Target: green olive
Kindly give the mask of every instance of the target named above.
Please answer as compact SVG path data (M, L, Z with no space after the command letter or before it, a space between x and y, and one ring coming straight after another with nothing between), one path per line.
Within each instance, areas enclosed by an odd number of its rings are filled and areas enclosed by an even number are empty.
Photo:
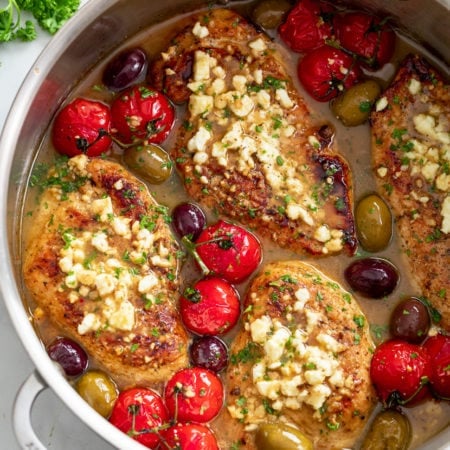
M361 447L361 450L405 450L408 448L411 438L411 426L407 417L399 412L392 410L386 410L379 413L374 419Z
M101 371L92 370L84 374L77 380L76 389L82 398L100 414L104 417L108 417L111 412L118 395L117 387L110 377Z
M364 250L371 252L376 252L382 250L389 244L392 234L392 216L389 208L380 196L374 194L370 194L359 201L356 208L355 215L356 224L359 241Z
M146 145L133 146L126 149L123 156L124 161L130 169L145 180L153 184L160 184L169 178L172 168L172 163L168 154L160 147L154 144L148 144Z
M255 440L256 446L258 450L313 450L312 442L298 429L282 423L267 423L259 426L256 432Z
M379 95L381 91L380 85L375 80L366 80L351 87L334 99L331 103L331 109L334 115L346 126L356 126L362 124L368 119L372 106Z
M285 15L290 9L292 5L289 1L285 0L265 0L258 3L252 13L252 18L255 23L263 28L268 29L274 29L278 27L283 20Z

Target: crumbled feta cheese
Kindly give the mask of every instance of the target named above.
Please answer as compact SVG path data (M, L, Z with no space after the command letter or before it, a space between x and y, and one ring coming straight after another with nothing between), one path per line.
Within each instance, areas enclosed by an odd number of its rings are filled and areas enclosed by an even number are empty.
M149 292L155 287L159 284L158 279L154 273L153 272L146 275L140 279L138 286L138 291L141 293L147 293Z
M413 95L416 95L420 93L421 91L421 82L413 78L411 78L410 83L409 81L408 88L409 92Z
M196 36L200 38L204 38L208 36L209 35L209 31L207 27L200 24L200 22L196 22L193 28L192 33Z
M276 98L280 103L282 107L286 109L290 109L294 107L294 103L289 96L289 95L286 89L277 89L275 94Z
M388 101L387 97L383 96L377 100L375 104L375 108L376 112L380 112L384 110L388 105L389 104Z
M85 315L82 321L78 326L77 330L80 335L83 335L91 331L95 331L99 329L101 325L101 322L98 316L92 313L87 313L89 314Z
M203 115L208 112L212 110L214 106L214 99L211 95L198 94L194 94L190 96L189 105L189 110L192 116L193 117Z
M294 311L302 311L306 303L310 300L311 296L310 291L306 288L300 288L295 292L295 296L297 300L294 305Z
M441 229L442 232L447 234L450 233L450 196L447 195L443 202L441 212L441 214L443 218Z
M211 138L211 132L204 127L200 127L194 136L188 141L188 145L187 146L189 151L205 151L206 147L206 145Z
M94 248L103 253L106 253L109 249L110 248L108 242L106 234L102 232L101 232L94 234L92 237L91 244L92 244Z
M250 326L251 335L254 342L259 343L264 343L273 326L271 318L266 315L264 315L259 318L253 321Z
M256 52L264 52L266 49L267 51L267 46L263 39L259 38L257 38L257 39L249 43L249 47Z
M307 224L311 226L315 225L314 224L314 220L307 210L301 206L293 202L287 205L286 210L286 214L290 219L295 220L301 219L302 220Z

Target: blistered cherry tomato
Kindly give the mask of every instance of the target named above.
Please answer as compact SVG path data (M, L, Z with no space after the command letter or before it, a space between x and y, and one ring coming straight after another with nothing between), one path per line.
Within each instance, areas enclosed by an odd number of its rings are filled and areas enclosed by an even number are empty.
M450 336L441 334L438 334L427 339L423 345L430 355L431 367L430 381L432 390L436 395L450 400Z
M334 21L336 36L341 46L358 57L363 65L369 69L377 69L389 62L393 55L395 48L395 33L389 25L386 20L382 20L374 15L362 12L349 12L344 14L335 16Z
M332 36L332 20L334 13L334 8L328 3L315 0L300 0L292 9L289 13L285 21L279 28L280 36L285 43L293 50L297 52L305 52L316 48L324 44L326 40Z
M56 151L70 157L82 154L92 157L98 156L108 151L111 145L112 140L109 134L111 130L111 115L109 107L101 102L80 98L76 98L62 109L57 115L53 124L52 131L52 141Z
M250 276L256 269L261 262L262 254L262 249L259 240L251 233L242 227L220 220L216 224L209 226L203 230L196 242L196 249L199 256L203 262L212 273L216 274L233 283L240 283Z
M217 277L208 277L197 282L192 286L186 288L180 299L180 309L182 320L189 331L202 335L216 335L225 333L231 329L236 323L239 317L240 309L240 303L238 294L235 288L229 282Z
M201 424L187 423L178 423L162 433L164 444L161 448L161 450L166 448L182 450L218 450L219 448L214 433L209 428Z
M173 107L165 96L151 87L146 85L136 85L118 94L111 106L112 126L120 141L127 144L132 143L139 143L145 141L152 143L160 143L164 141L170 132L173 126L175 116Z
M84 349L76 342L68 338L60 337L51 342L47 347L47 352L51 359L59 363L67 376L79 376L88 368L88 356Z
M145 388L132 388L121 392L115 404L110 417L110 422L133 439L150 448L154 448L160 443L160 431L162 426L168 422L169 418L167 410L161 397L155 391Z
M213 419L219 412L222 407L224 399L224 395L222 383L216 374L208 370L197 367L183 369L176 373L168 382L165 388L164 395L167 407L172 418L181 422L186 422L190 421L204 423Z
M341 50L325 45L306 53L304 57L300 59L297 69L299 79L305 90L316 100L322 102L328 101L335 97L341 92L357 83L362 76L361 70L356 60Z
M429 353L421 346L397 339L392 339L381 344L375 351L371 362L370 373L371 379L375 387L380 400L387 405L400 403L409 406L415 405L429 395L428 383L432 372L431 369Z

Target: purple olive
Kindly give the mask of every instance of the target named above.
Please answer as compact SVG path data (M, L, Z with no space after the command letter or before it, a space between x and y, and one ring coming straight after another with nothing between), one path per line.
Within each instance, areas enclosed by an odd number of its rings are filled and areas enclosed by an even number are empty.
M344 274L346 280L353 290L366 297L378 299L391 294L397 286L399 279L398 271L394 265L388 261L384 259L372 257L368 257L354 261L345 269Z
M393 336L406 340L412 343L420 344L426 337L430 328L431 322L428 310L424 303L417 298L413 297L409 297L399 302L394 309L391 315L390 322L390 331Z
M224 369L228 363L228 350L226 344L220 339L214 336L205 336L198 338L191 344L190 351L191 360L194 365L205 368L217 373Z
M172 213L172 223L175 231L179 237L189 236L193 242L197 239L206 224L206 219L205 214L200 207L193 203L181 203L175 207Z
M107 88L113 91L120 91L132 85L140 82L144 80L146 75L148 64L147 54L140 48L131 49L125 50L117 55L109 62L104 70L102 81Z
M51 359L58 362L68 376L79 376L88 368L88 356L81 346L69 338L56 338L47 348L47 352Z

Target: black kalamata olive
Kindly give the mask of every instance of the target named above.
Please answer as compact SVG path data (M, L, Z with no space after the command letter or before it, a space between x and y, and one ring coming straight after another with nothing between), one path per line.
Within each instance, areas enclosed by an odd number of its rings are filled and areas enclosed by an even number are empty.
M398 284L399 278L399 274L397 269L393 264L386 260L381 258L368 257L354 261L345 269L344 274L346 280L353 290L361 294L366 297L378 299L386 296L392 293Z
M196 240L206 225L206 218L205 214L201 208L195 204L187 202L188 203L181 203L175 207L172 213L172 224L175 231L179 237L189 236L192 241Z
M79 376L85 371L88 365L88 357L84 349L79 344L68 338L61 337L54 340L47 348L47 352L51 359L58 362L68 376Z
M427 307L418 298L410 297L399 302L394 309L391 315L390 322L390 330L392 335L399 338L404 339L412 343L420 344L424 340L428 333L431 323L430 316Z
M190 353L191 360L194 365L216 372L222 371L228 365L228 350L226 344L220 339L214 336L205 336L197 339L191 344Z
M120 91L132 85L143 81L145 78L148 65L148 61L146 53L140 47L123 51L116 56L109 62L104 70L102 81L107 88L113 91Z

